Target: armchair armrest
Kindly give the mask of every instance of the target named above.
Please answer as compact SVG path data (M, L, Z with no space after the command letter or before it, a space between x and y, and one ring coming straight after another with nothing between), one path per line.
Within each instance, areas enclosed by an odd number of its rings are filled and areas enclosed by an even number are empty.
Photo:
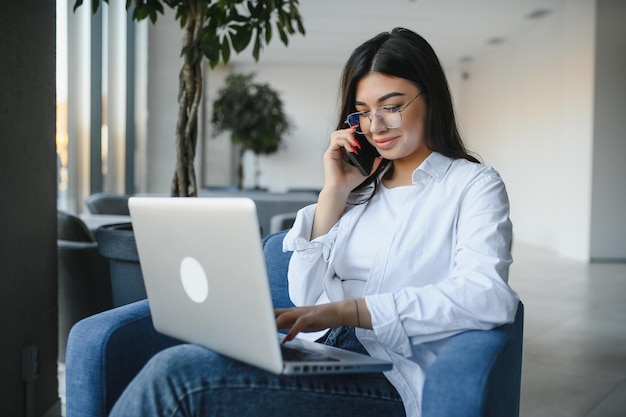
M158 333L154 329L147 300L143 300L83 319L74 326L69 335L66 356L66 394L67 398L66 413L67 417L105 417L123 390L149 359L158 352L168 347L182 343L177 340Z
M488 417L507 416L514 417L519 415L524 307L520 301L514 323L506 325L487 331L476 330L464 332L453 337L444 348L435 362L427 372L423 395L423 417Z

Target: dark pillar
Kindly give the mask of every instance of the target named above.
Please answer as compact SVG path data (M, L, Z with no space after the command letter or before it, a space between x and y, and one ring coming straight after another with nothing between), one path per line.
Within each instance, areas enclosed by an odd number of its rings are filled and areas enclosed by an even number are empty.
M2 374L0 381L0 413L4 416L53 416L59 409L57 386L57 296L56 259L56 175L55 126L55 1L25 0L0 2L0 367Z

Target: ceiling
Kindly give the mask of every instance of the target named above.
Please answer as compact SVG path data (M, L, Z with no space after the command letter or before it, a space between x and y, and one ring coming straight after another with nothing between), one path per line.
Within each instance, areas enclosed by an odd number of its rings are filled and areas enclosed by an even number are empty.
M568 0L300 0L300 11L306 31L306 36L295 35L290 38L289 46L285 47L275 35L271 43L262 50L260 62L266 63L310 62L342 64L355 47L376 34L400 26L414 30L426 38L436 51L444 67L456 66L460 62L474 59L492 48L504 45L507 41L532 29L539 21L553 18L564 9ZM233 63L253 61L249 50L231 58ZM539 11L548 12L533 20L527 17Z

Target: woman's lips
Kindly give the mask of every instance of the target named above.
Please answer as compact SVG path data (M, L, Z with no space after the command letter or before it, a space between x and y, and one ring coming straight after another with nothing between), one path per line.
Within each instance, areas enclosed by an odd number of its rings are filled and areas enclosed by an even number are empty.
M375 145L378 149L385 150L391 148L394 144L397 138L398 137L390 137L386 138L374 139Z

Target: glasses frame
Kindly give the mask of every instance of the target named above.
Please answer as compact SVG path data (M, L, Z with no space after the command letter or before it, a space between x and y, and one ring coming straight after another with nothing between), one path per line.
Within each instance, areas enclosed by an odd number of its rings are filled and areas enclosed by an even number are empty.
M424 93L422 91L414 97L405 104L399 107L397 106L382 106L377 108L374 112L367 115L365 113L367 112L356 112L348 114L344 123L351 127L358 126L360 129L360 123L356 124L351 124L349 120L352 117L358 115L360 119L360 116L364 116L368 118L370 127L373 119L375 117L388 129L396 128L402 125L402 112L414 101ZM378 114L379 110L389 109L391 108L397 108L397 112L400 116L400 120L399 124L391 126L386 123L383 117ZM356 133L362 134L366 134L370 132L370 130L363 132L357 128Z

